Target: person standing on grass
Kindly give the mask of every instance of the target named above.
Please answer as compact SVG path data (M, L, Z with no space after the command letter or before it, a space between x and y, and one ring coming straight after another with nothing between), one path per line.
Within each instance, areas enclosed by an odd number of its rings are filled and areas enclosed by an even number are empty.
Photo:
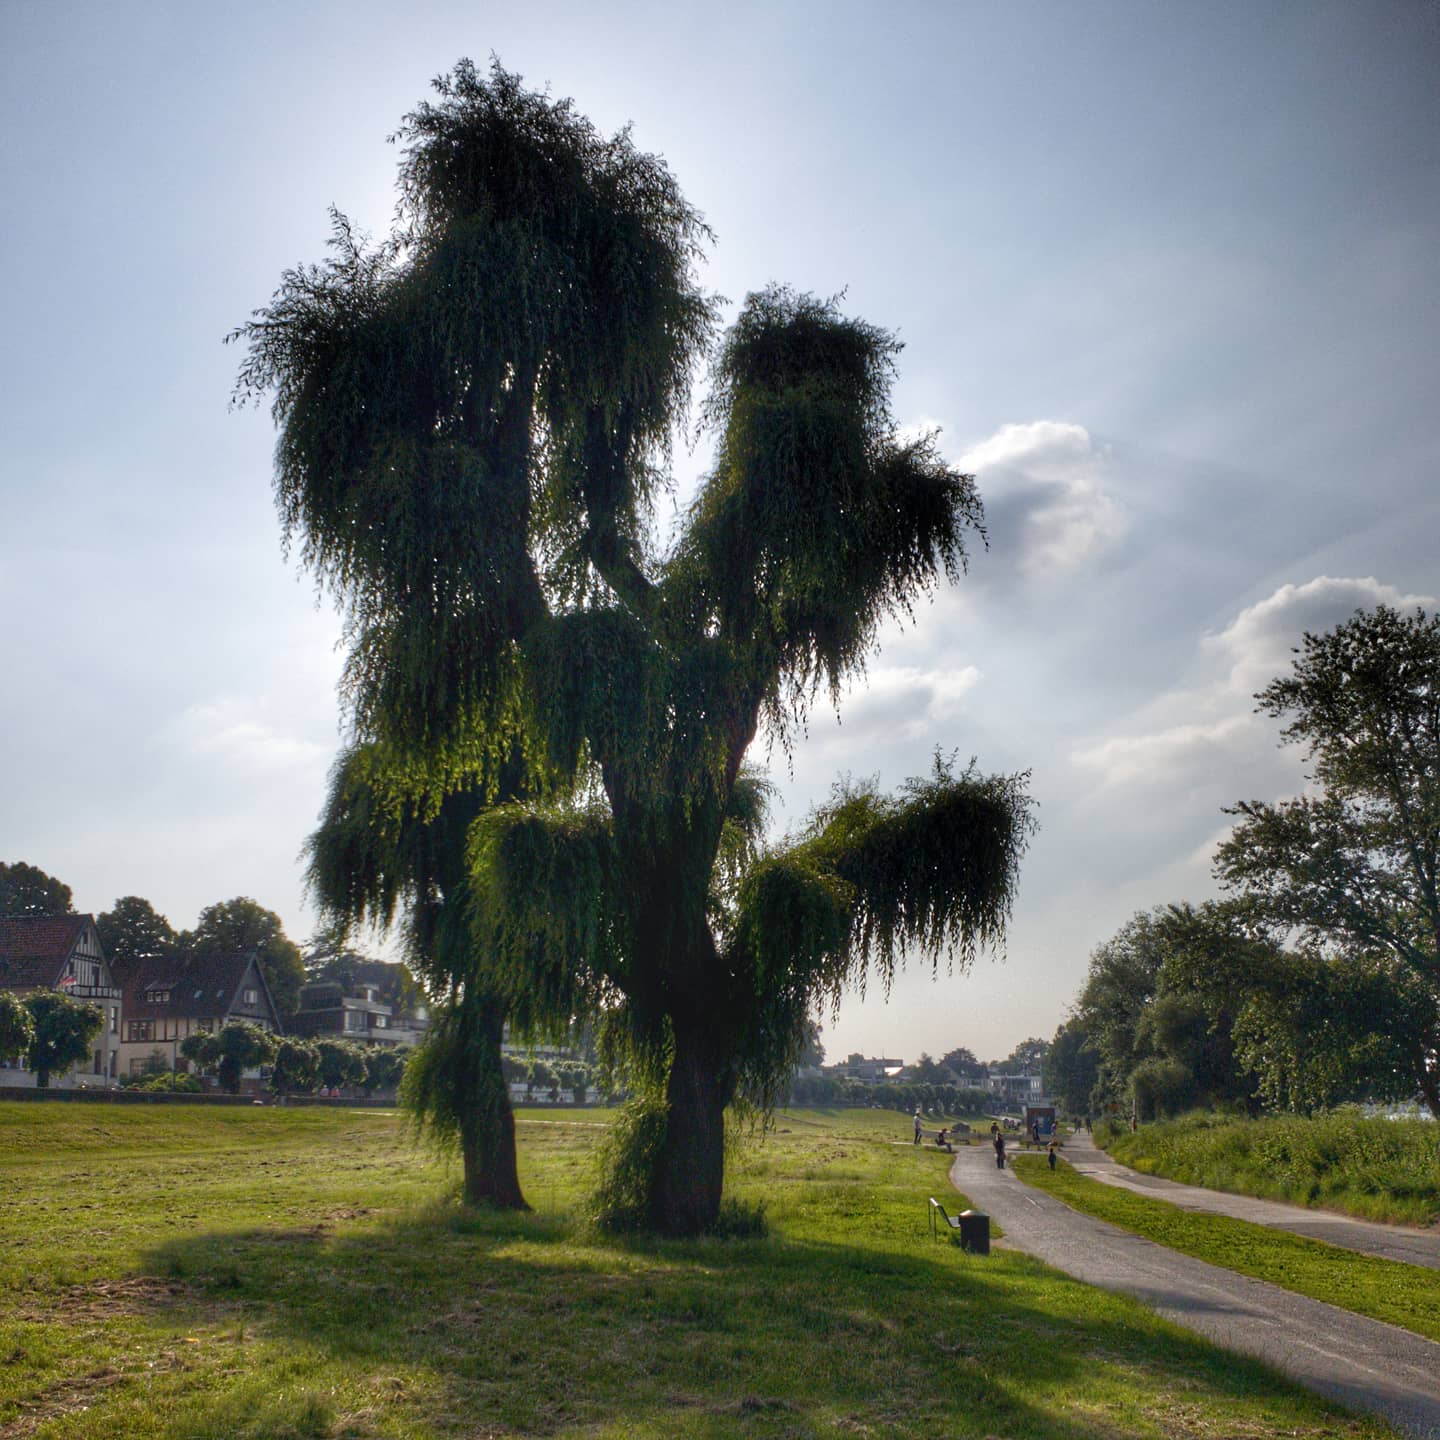
M1055 1171L1057 1160L1058 1141L1052 1139L1047 1146L1047 1158L1049 1167L1051 1171Z
M914 1134L912 1144L917 1145L921 1144L922 1128L921 1110L917 1107L914 1116Z

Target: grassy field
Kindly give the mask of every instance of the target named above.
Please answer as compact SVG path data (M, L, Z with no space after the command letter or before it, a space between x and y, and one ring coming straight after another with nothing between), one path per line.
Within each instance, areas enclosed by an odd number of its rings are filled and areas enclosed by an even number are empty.
M1344 1211L1364 1218L1422 1225L1440 1222L1440 1124L1419 1120L1393 1121L1362 1116L1358 1111L1344 1110L1314 1117L1276 1116L1252 1120L1201 1114L1144 1126L1135 1134L1097 1130L1096 1138L1117 1160L1139 1170L1206 1187Z
M1212 1264L1244 1273L1318 1300L1405 1328L1440 1342L1440 1276L1432 1269L1369 1256L1229 1217L1185 1211L1173 1204L1089 1179L1062 1162L1053 1173L1038 1156L1017 1156L1014 1167L1021 1179L1047 1191L1074 1208Z
M1379 1422L1346 1418L1257 1365L1221 1353L1125 1300L1081 1285L1013 1252L975 1258L929 1238L927 1196L947 1194L946 1155L910 1145L903 1116L851 1111L784 1115L767 1138L739 1137L731 1165L737 1197L766 1208L770 1233L762 1240L622 1243L600 1239L584 1223L584 1200L601 1113L522 1112L522 1174L536 1212L525 1216L470 1215L457 1204L454 1168L412 1148L392 1113L0 1104L0 1437L164 1437L168 1440L367 1440L371 1437L790 1437L1149 1437L1390 1436Z

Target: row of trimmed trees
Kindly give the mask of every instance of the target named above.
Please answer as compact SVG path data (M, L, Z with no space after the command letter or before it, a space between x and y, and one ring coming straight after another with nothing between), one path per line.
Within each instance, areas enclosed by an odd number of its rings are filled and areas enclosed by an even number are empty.
M878 1085L841 1077L821 1075L795 1078L790 1088L789 1102L796 1105L820 1107L877 1107L909 1113L918 1108L950 1115L987 1113L997 1105L996 1097L988 1090L951 1084L901 1083Z
M377 1090L393 1092L400 1086L406 1063L406 1052L396 1047L361 1044L349 1041L277 1035L249 1022L230 1022L213 1033L188 1035L180 1044L180 1054L202 1073L213 1073L226 1093L239 1094L245 1071L269 1066L268 1087L278 1095L297 1095L340 1088L370 1094ZM138 1076L122 1080L122 1087L143 1089L193 1089L192 1076L168 1072L158 1051L153 1066L146 1066Z
M1291 672L1258 694L1259 709L1285 722L1284 740L1304 746L1312 773L1309 794L1283 803L1244 802L1231 811L1238 823L1217 856L1216 873L1232 894L1221 902L1163 907L1137 916L1092 954L1087 983L1047 1057L1047 1088L1076 1114L1114 1107L1145 1119L1203 1105L1310 1112L1350 1101L1419 1100L1440 1116L1440 617L1381 606L1319 635L1306 634Z
M234 335L246 348L237 394L272 400L279 434L274 485L286 540L346 610L349 651L343 690L356 743L339 760L311 857L312 890L336 924L395 927L437 1007L430 1037L407 1074L407 1093L426 1123L461 1146L468 1198L522 1206L499 1044L504 1031L561 1033L583 1018L647 1109L616 1169L638 1179L626 1219L668 1233L696 1233L717 1222L723 1185L725 1112L738 1097L769 1105L787 1084L810 1017L870 974L885 986L907 953L962 967L1002 940L1031 823L1025 780L944 765L893 795L850 783L785 842L765 841L766 782L746 765L757 734L789 751L819 690L835 699L862 669L882 623L967 565L966 538L984 533L974 479L947 466L932 437L899 434L888 407L897 342L826 302L776 286L749 296L717 345L719 304L695 278L710 233L663 163L493 64L488 76L462 61L401 124L398 221L386 241L367 247L337 214L329 260L287 272L272 300ZM709 360L710 390L700 416L716 447L710 467L667 543L652 520L698 367Z

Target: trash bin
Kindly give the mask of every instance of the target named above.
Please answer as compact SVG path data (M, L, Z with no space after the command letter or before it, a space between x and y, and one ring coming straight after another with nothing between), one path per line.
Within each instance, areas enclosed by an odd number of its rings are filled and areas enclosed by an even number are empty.
M959 1215L960 1231L959 1241L961 1248L977 1254L988 1255L990 1248L989 1215L967 1209Z

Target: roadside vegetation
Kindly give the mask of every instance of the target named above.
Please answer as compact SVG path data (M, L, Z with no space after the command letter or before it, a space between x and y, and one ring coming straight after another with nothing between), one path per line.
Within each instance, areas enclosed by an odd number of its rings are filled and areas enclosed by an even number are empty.
M1311 1117L1283 1115L1252 1119L1199 1113L1173 1121L1143 1126L1132 1134L1117 1126L1097 1125L1095 1139L1117 1160L1140 1171L1209 1188L1343 1211L1363 1218L1425 1226L1440 1222L1440 1125L1422 1120L1387 1120L1347 1108Z
M1214 875L1228 894L1220 902L1163 904L1137 914L1091 954L1087 980L1046 1056L1045 1088L1070 1115L1115 1113L1147 1122L1201 1109L1315 1116L1350 1103L1418 1101L1440 1119L1440 709L1440 614L1403 613L1381 604L1321 634L1304 633L1290 669L1255 694L1258 711L1281 723L1280 741L1304 752L1308 793L1296 799L1243 799L1225 811L1236 823L1217 851ZM1384 1197L1390 1185L1362 1162L1356 1195ZM1293 1180L1302 1194L1310 1186L1302 1164Z
M1014 1167L1022 1180L1044 1190L1071 1207L1200 1260L1268 1282L1314 1299L1395 1325L1440 1342L1440 1279L1434 1270L1362 1254L1229 1217L1184 1211L1172 1204L1098 1182L1081 1175L1065 1162L1052 1171L1038 1156L1015 1156Z
M735 1214L754 1234L726 1240L602 1240L584 1219L606 1112L519 1112L520 1169L533 1214L466 1209L459 1202L459 1165L413 1148L400 1117L385 1111L83 1107L0 1104L0 1140L9 1203L0 1208L0 1432L7 1440L100 1437L252 1440L533 1434L559 1437L884 1436L1144 1437L1186 1434L1389 1437L1382 1423L1346 1417L1260 1366L1213 1349L1123 1298L1092 1289L1003 1249L982 1260L929 1237L926 1197L946 1194L948 1156L911 1144L900 1116L862 1111L781 1113L770 1135L737 1134L732 1141Z

